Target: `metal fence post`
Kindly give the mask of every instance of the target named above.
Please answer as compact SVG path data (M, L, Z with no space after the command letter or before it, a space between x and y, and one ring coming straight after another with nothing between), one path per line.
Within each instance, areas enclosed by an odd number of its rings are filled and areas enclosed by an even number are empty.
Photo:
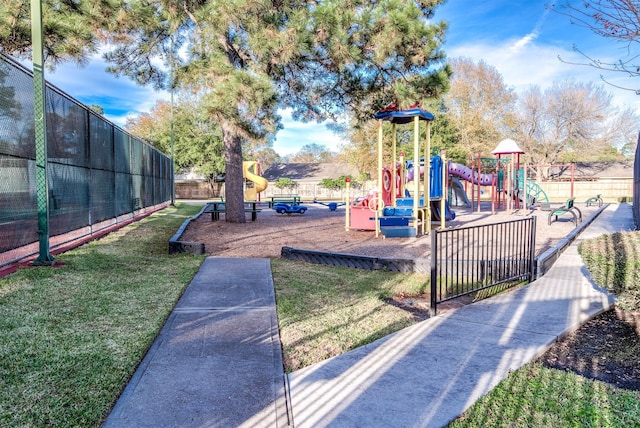
M431 267L430 280L431 284L430 305L430 316L435 316L437 313L437 290L438 276L437 272L438 268L438 252L437 239L438 231L436 230L431 232L431 262L430 269Z
M535 281L536 277L536 271L535 273L536 268L535 257L536 247L535 249L537 220L536 216L531 216L532 222L532 229L530 235L530 244L529 265L530 269L529 278L529 282Z
M36 174L39 247L39 255L33 264L49 266L54 264L55 260L49 251L49 198L47 168L47 155L46 120L45 109L45 87L43 69L42 7L41 0L31 0L32 37L32 48L33 64L35 139L36 151Z

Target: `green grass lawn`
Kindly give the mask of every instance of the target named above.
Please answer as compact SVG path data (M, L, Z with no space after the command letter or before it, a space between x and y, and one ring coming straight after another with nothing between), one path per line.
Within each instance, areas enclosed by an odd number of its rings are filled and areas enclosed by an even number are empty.
M125 385L186 286L197 271L204 258L190 255L168 256L168 241L185 219L196 213L200 207L183 205L178 208L171 207L98 240L56 257L62 266L21 269L14 274L0 280L0 426L12 427L23 426L97 426Z
M546 368L538 363L531 363L511 374L488 394L477 402L459 418L447 426L452 428L471 427L503 427L507 428L546 427L552 428L571 427L640 427L640 392L623 390L602 382L590 380L570 372Z
M290 372L334 356L383 337L419 321L409 312L387 303L388 298L397 294L413 294L422 293L429 288L429 275L393 273L316 265L303 262L276 259L271 261L276 292L277 308L284 359L285 371Z
M56 257L59 267L26 268L0 280L0 426L98 426L107 414L184 290L199 268L204 257L167 254L168 241L185 219L195 214L200 207L179 205L164 210L107 236ZM385 298L397 293L412 293L424 290L426 277L422 276L346 269L274 259L273 266L286 359L290 369L305 366L369 342L416 322L412 315L384 302Z
M203 260L199 255L167 255L168 240L185 219L196 213L200 207L180 204L57 257L62 267L22 269L0 281L0 426L98 426L106 415ZM413 315L386 302L391 295L423 293L429 285L425 275L365 271L273 259L272 265L286 369L291 371L365 344L416 322ZM640 393L625 391L569 373L546 369L538 364L530 364L511 375L455 422L453 426L640 426ZM627 258L634 254L629 243Z
M579 246L579 252L596 283L610 290L618 296L617 305L624 310L640 310L640 232L619 232L585 241Z

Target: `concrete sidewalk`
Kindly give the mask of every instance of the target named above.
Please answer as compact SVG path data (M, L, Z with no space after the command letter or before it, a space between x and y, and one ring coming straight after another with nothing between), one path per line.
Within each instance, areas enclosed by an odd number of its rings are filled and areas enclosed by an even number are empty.
M582 239L633 228L631 205L624 204L607 208L564 253L545 276L524 287L427 320L378 341L289 375L293 420L297 428L312 427L441 427L458 416L509 374L544 352L553 341L580 326L583 322L611 306L614 298L591 281L576 248Z
M370 344L286 376L284 375L269 260L208 257L178 304L105 423L107 427L333 427L440 427L455 418L514 370L541 354L556 339L580 326L585 320L610 307L614 298L591 282L576 248L582 239L633 228L633 222L630 204L608 207L563 254L545 276L524 287L427 320Z
M282 357L275 306L274 288L268 259L211 258L207 258L181 298L106 421L104 427L287 427L288 420Z

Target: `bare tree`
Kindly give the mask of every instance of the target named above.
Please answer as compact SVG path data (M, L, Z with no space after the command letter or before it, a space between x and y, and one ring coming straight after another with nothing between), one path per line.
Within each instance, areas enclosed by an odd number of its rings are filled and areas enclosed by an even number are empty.
M611 96L602 86L591 83L579 83L571 81L566 81L555 84L543 92L538 86L531 87L521 95L519 102L519 121L516 134L528 161L538 165L581 160L600 160L604 154L609 153L616 147L621 147L626 143L635 123L637 123L637 116L629 110L621 111L611 104Z
M637 52L636 44L640 42L640 4L635 0L595 0L575 2L567 1L554 10L559 13L569 17L572 23L591 30L596 34L606 38L612 39L624 45L628 54L615 62L604 62L587 54L574 45L573 49L586 59L586 63L572 63L559 58L563 62L580 65L588 65L606 71L613 71L625 73L632 77L640 77L640 56ZM640 89L624 88L609 83L601 76L604 81L613 86L627 90L632 90L640 96Z
M334 161L335 156L326 146L315 143L307 143L298 152L288 157L288 163L307 163L330 162Z
M459 146L470 154L481 152L487 155L495 148L499 141L507 137L514 124L516 95L512 88L506 86L501 74L493 67L482 61L475 63L467 58L459 58L449 61L453 71L450 92L446 94L444 98L449 117L453 125L457 130Z

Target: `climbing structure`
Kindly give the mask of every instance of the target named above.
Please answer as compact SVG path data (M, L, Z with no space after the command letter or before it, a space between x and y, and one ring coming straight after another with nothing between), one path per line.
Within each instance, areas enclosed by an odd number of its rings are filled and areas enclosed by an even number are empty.
M432 114L415 106L405 110L398 110L394 104L374 115L379 122L378 147L378 165L377 190L351 207L351 216L349 221L352 228L362 228L376 231L376 237L380 232L386 237L397 237L416 236L427 233L431 230L431 218L440 220L443 228L447 217L451 220L455 215L446 204L444 197L443 184L446 180L446 170L443 166L444 162L440 157L430 158L430 123L435 119ZM404 163L404 153L396 153L396 129L397 125L413 125L413 158L415 162ZM383 166L383 127L386 122L391 124L393 137L391 154L393 168ZM426 125L424 145L420 141L420 124Z

